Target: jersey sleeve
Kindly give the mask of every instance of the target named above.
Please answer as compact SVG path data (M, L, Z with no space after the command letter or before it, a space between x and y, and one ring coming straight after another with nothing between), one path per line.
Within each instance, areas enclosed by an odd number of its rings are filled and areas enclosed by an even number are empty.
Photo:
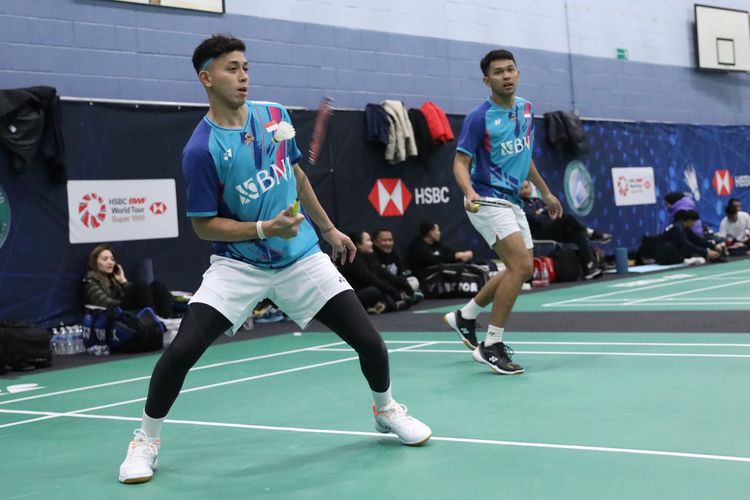
M186 181L187 217L203 217L216 216L218 212L219 202L221 195L221 186L213 159L208 150L196 149L191 148L184 151L182 157L182 168L184 177Z
M486 133L486 128L484 122L484 113L473 112L466 116L462 127L456 149L461 152L473 158L484 140Z
M292 164L297 163L301 160L303 155L298 148L296 141L296 136L289 141L288 142L288 155L290 160ZM283 120L288 122L292 125L292 121L289 114L285 107L282 107L282 114Z

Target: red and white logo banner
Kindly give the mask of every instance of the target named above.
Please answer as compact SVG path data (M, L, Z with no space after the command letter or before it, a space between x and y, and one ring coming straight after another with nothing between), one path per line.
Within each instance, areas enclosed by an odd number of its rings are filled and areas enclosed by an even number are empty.
M626 168L611 168L614 193L614 197L616 206L623 206L652 204L656 204L656 196L654 180L654 172L652 167L630 167Z
M71 243L89 243L166 238L178 237L177 208L174 179L148 179L146 180L119 180L69 181L67 185L69 229L69 239Z

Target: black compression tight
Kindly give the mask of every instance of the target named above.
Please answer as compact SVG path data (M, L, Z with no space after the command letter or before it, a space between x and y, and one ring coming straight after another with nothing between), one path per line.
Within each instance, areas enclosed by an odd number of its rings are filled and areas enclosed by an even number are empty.
M151 378L145 412L150 418L162 418L166 416L180 391L187 373L212 343L224 332L231 327L231 322L215 309L203 303L190 304L188 311L183 318L178 333L171 344L157 362ZM384 392L390 387L388 356L386 347L379 333L372 323L353 291L347 290L330 299L318 313L315 318L332 330L358 353L362 371L371 389L377 392Z
M356 351L359 357L361 369L371 389L376 392L385 392L390 386L388 353L384 342L380 334L373 324L356 295L351 289L340 293L328 301L315 317L319 321L329 328Z

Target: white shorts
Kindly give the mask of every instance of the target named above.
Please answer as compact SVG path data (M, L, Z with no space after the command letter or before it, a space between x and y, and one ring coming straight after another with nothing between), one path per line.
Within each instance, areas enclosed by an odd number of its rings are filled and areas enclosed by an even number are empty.
M495 241L504 239L509 235L520 231L526 248L531 250L533 247L532 237L526 216L522 208L515 204L509 202L508 206L494 206L482 205L477 213L467 212L470 222L486 241L490 247L494 249Z
M224 333L232 335L240 328L258 302L267 297L303 329L329 300L343 291L353 289L336 268L326 253L318 252L282 269L263 269L229 258L215 255L211 256L211 265L204 274L201 286L190 301L206 304L216 309L232 323L231 330Z

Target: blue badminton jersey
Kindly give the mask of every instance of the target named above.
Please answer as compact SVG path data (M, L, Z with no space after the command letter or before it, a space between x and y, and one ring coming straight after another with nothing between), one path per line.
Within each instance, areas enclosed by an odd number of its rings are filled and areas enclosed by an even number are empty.
M521 206L524 204L517 193L528 174L532 157L534 134L534 113L531 103L519 97L515 97L514 106L510 108L499 106L489 98L466 116L457 145L457 151L464 153L472 158L470 174L473 188L480 196L506 199Z
M284 106L275 103L247 101L248 118L242 129L220 127L205 116L195 129L182 154L182 168L187 190L187 216L192 217L208 217L215 216L248 222L272 219L297 199L296 181L293 166L302 156L293 138L276 144L272 139L278 123L282 121L292 122ZM285 267L320 250L316 233L305 218L297 236L288 240L276 237L235 242L213 242L215 254L239 260L260 268L272 269Z

